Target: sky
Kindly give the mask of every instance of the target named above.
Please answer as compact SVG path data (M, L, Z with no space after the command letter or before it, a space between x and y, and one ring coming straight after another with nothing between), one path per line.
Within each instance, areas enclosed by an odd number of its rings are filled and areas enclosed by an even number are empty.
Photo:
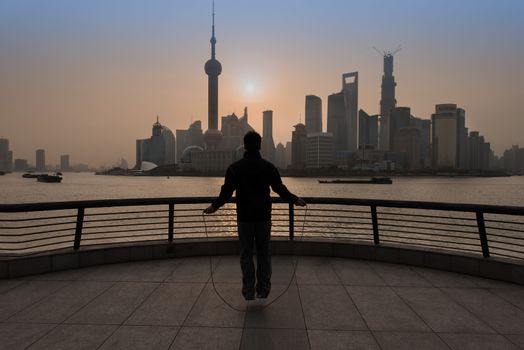
M429 119L437 103L455 103L466 110L466 126L483 134L498 156L514 143L524 147L523 81L524 77L524 0L364 0L272 0L250 1L216 0L217 59L222 63L223 71L219 78L219 115L242 114L244 106L248 107L250 125L262 131L262 110L273 109L274 143L290 141L293 126L304 119L305 95L319 95L323 102L323 129L327 127L327 96L341 90L341 74L359 71L359 107L371 115L379 112L382 58L372 47L390 51L401 44L402 50L395 54L394 76L397 82L397 105L411 107L412 115ZM135 140L148 137L158 114L161 123L173 130L187 128L192 120L201 120L207 130L207 79L203 65L210 58L211 0L1 0L0 5L0 137L8 138L15 158L23 158L34 164L36 148L46 149L46 163L58 164L60 154L70 154L72 164L86 163L93 167L115 165L123 156L131 166L135 164Z

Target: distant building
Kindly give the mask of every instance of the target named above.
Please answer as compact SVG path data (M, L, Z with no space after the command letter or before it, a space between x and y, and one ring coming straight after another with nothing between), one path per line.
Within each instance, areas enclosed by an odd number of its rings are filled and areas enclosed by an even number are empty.
M261 150L262 157L267 160L271 162L275 162L275 147L272 134L273 128L272 129L273 123L273 113L270 109L263 112L263 130Z
M402 127L397 130L395 134L395 143L394 147L395 151L403 155L403 166L404 170L417 170L421 169L422 165L421 148L421 139L420 130L416 127L412 127L408 126L406 127ZM392 112L391 116L394 114Z
M515 174L524 174L524 148L521 148L517 145L513 145L512 147L504 151L503 155L501 159L501 163L504 168L510 171Z
M322 132L322 101L320 97L313 95L307 95L305 98L305 121L306 129L308 133L315 133Z
M452 168L454 169L465 168L467 152L466 150L467 144L467 132L465 126L465 110L458 108L456 104L438 104L435 111L432 115L432 162L434 167L439 168Z
M27 171L29 167L28 164L27 160L23 159L15 159L14 164L14 171L17 172L22 172Z
M328 96L328 101L327 132L333 134L334 146L336 152L345 151L347 148L347 127L346 112L344 100L344 94L340 92Z
M70 163L70 156L68 155L61 155L60 158L60 170L63 171L69 171L71 170Z
M227 168L232 163L239 158L236 150L228 149L220 150L222 149L214 150L207 150L192 153L192 169L194 169L203 172L220 172Z
M36 171L37 171L41 172L46 171L45 156L45 150L43 149L39 149L37 150L36 151Z
M321 168L330 167L334 165L334 158L333 135L329 133L307 133L306 158L306 168Z
M389 150L394 151L399 151L395 149L395 139L396 135L400 128L410 127L411 111L409 107L395 107L390 110L389 119L389 139L390 143L389 146Z
M427 168L431 166L431 120L418 118L411 116L410 122L410 126L418 128L420 132L421 140L421 148L420 152L421 160L421 165L423 168Z
M307 139L307 132L306 128L304 124L298 123L300 124L294 125L295 129L292 133L292 156L291 167L294 169L304 169L306 166Z
M182 155L185 149L191 146L197 146L203 148L204 146L204 141L202 127L202 121L198 120L190 124L189 129L177 129L175 138L176 142L176 163L180 163Z
M484 137L480 135L478 131L473 131L469 133L468 140L468 168L472 170L486 170L490 168L490 159L492 151L489 143L485 142Z
M396 107L395 91L396 83L393 74L393 54L389 52L385 52L383 58L383 72L381 88L380 113L381 116L380 123L379 148L384 151L389 151L391 143L389 139L390 135L390 128L389 119L391 110Z
M275 149L275 161L274 165L278 168L281 169L285 169L287 168L286 159L286 151L285 147L282 143L278 143L278 144Z
M152 136L148 139L136 140L136 167L138 170L144 161L153 163L158 166L162 165L175 164L175 137L169 128L160 124L157 116L157 121L153 124L152 131Z
M286 159L285 168L286 168L290 167L292 163L292 143L293 142L290 141L286 142L285 149L286 154L285 161Z
M223 149L236 149L243 146L243 138L246 132L255 130L248 124L248 114L247 107L245 107L243 116L239 118L234 113L225 117L221 117L221 130L223 139L220 147Z
M362 108L359 112L359 149L364 145L369 145L376 149L378 148L378 115L369 116Z
M13 166L12 153L9 149L9 140L5 138L0 138L0 171L8 172L12 171Z

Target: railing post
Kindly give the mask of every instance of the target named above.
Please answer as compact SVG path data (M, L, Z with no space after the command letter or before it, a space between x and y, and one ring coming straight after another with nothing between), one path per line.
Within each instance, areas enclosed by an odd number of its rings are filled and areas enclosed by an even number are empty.
M173 241L174 231L174 203L169 203L168 218L168 241L171 243Z
M490 256L489 249L484 219L483 212L476 212L476 216L479 233L480 243L481 241L482 252L484 257L487 258Z
M294 204L290 203L289 206L289 239L292 240L294 239Z
M75 233L74 246L74 250L78 250L80 246L82 232L84 217L84 209L83 207L79 207L77 213L77 217Z
M378 220L377 213L377 209L375 205L372 205L371 208L371 213L373 232L374 245L379 245L380 243L379 233Z

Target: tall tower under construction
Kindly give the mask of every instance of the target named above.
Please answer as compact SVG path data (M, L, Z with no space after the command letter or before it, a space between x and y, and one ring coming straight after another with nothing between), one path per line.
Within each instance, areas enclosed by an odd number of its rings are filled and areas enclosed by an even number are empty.
M390 143L389 136L390 121L389 119L391 110L396 107L395 91L396 83L393 74L393 54L398 51L398 49L394 52L383 52L383 72L381 88L380 115L381 115L380 124L379 147L381 150L388 151Z

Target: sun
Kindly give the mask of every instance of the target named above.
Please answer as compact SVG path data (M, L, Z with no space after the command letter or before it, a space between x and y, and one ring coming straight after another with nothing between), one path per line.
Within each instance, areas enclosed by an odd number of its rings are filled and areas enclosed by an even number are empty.
M256 88L254 84L252 83L247 83L246 85L245 83L244 89L246 93L251 94L255 92Z

